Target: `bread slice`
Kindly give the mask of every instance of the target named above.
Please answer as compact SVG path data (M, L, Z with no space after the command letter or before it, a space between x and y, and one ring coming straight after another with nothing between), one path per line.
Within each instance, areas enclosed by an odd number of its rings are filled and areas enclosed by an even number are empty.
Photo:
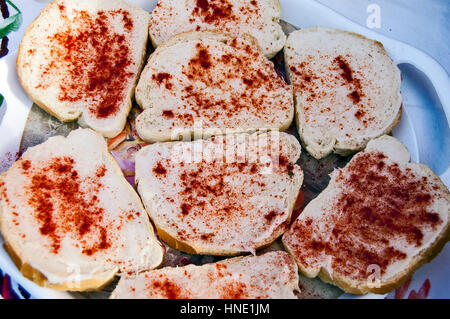
M390 132L400 120L402 100L400 91L401 81L401 73L388 54L381 43L350 32L319 27L320 28L304 29L291 33L288 38L284 52L285 56L287 75L294 87L296 107L296 120L299 134L307 151L316 158L320 159L333 152L344 155L363 149L370 140Z
M368 143L367 149L359 153L342 169L333 172L329 186L315 199L309 203L282 240L285 247L295 258L302 273L309 277L319 276L322 280L337 285L348 293L361 294L372 292L382 294L387 293L399 286L412 275L415 270L423 264L430 261L442 248L450 238L449 218L450 210L450 192L442 182L426 165L409 163L409 152L402 143L392 137L383 136Z
M81 126L87 126L107 137L113 137L119 134L124 128L127 116L131 108L136 82L145 60L150 15L142 9L132 6L121 0L55 0L45 7L35 21L29 26L21 43L17 59L17 73L23 87L33 101L46 111L65 123L79 119Z
M136 120L137 131L142 139L151 142L178 140L182 137L191 136L197 125L211 135L230 133L252 132L262 128L286 130L293 120L294 113L293 90L277 74L272 63L266 59L248 38L235 38L216 32L191 32L176 36L158 48L151 56L143 72L136 89L136 101L144 110Z
M67 138L59 136L50 138L42 144L28 149L24 154L0 179L0 228L9 252L19 268L25 276L42 286L62 290L81 291L99 289L112 280L117 272L139 272L153 269L161 264L165 250L156 237L146 212L138 196L130 184L126 181L120 168L108 151L103 137L88 129L73 130Z
M303 180L303 173L299 166L293 164L298 160L301 150L300 145L294 136L285 133L271 132L258 134L235 134L190 142L157 143L141 149L136 156L136 177L137 189L161 239L174 248L192 254L228 256L251 252L270 244L287 230L294 205Z
M268 252L260 256L240 257L229 259L219 262L200 266L192 265L174 268L169 267L140 274L133 277L122 277L110 297L112 299L241 299L296 299L295 292L299 292L298 281L298 270L294 260L290 255L282 251Z
M150 37L154 46L157 47L177 34L192 31L220 31L238 37L248 34L255 38L264 55L272 59L284 46L286 37L279 23L281 12L281 5L279 0L257 0L253 1L241 0L160 0L151 15L150 28Z

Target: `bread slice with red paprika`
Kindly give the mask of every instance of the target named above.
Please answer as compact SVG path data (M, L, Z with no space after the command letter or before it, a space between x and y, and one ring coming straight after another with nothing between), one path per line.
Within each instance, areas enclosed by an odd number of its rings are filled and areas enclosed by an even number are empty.
M300 167L295 164L300 155L301 148L294 136L285 133L271 132L270 133L234 134L189 142L156 143L145 147L138 152L136 158L136 177L137 189L161 239L174 248L188 253L208 255L231 256L256 250L269 245L287 230L297 196L303 181L303 173Z
M80 125L89 127L109 138L116 136L124 129L127 116L131 108L135 85L145 60L150 15L145 11L120 0L55 0L45 7L33 23L28 27L20 46L17 59L17 74L23 87L33 102L63 122L79 120Z
M409 163L409 152L403 144L393 137L383 136L368 143L367 148L353 157L347 166L332 173L329 186L315 199L309 203L282 239L284 246L296 259L301 272L309 277L319 276L322 280L336 285L349 293L362 294L370 292L384 294L398 287L413 274L415 270L438 254L450 238L449 216L450 212L450 191L426 164Z
M246 37L236 38L217 32L190 32L175 36L161 46L151 55L136 87L136 102L145 110L136 118L136 129L142 139L149 142L159 142L179 140L181 136L191 136L196 128L200 127L207 135L216 135L228 133L254 132L260 129L274 129L285 130L291 125L294 115L293 90L275 71L273 63L266 59L256 46L251 38Z
M361 35L345 31L318 27L295 31L289 35L284 51L287 75L294 88L297 129L307 151L318 160L333 152L344 156L363 149L370 140L391 132L400 120L401 114L402 98L400 90L401 84L401 72L389 56L381 43L364 37Z
M126 181L120 168L108 151L103 137L89 129L80 129L71 132L68 137L52 137L42 144L31 148L0 177L0 229L9 252L18 267L26 277L45 287L63 290L80 291L99 289L111 281L117 273L149 270L161 265L164 253L164 249L156 237L146 212L138 196L130 184Z
M144 273L134 276L122 277L111 295L110 299L296 299L295 293L299 292L298 281L298 270L294 259L284 251L274 251L259 256L239 257L229 259L215 263L200 266L192 265L174 268L169 267Z
M207 0L160 0L152 13L150 24L150 37L154 46L157 47L177 34L193 31L219 31L239 37L248 34L255 38L259 47L268 58L275 56L284 46L286 37L279 23L281 12L281 5L279 0Z

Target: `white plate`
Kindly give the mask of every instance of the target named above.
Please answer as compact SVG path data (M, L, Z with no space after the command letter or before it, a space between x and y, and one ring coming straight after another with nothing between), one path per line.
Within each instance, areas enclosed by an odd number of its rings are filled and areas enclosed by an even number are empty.
M394 135L404 143L411 151L412 161L427 164L439 175L448 187L450 183L450 131L449 127L450 111L450 81L447 73L437 62L424 53L406 44L393 40L354 23L326 7L312 0L281 0L283 11L282 19L301 28L317 26L324 26L338 28L359 33L382 42L393 59L401 68L403 75L402 91L404 98L404 110L402 120L394 131ZM27 27L49 1L45 0L15 0L14 3L22 10L23 24L17 32L9 35L9 54L0 60L0 74L4 75L0 80L0 92L5 98L5 102L0 109L0 172L6 170L14 159L17 152L28 113L32 103L19 84L15 69L15 60L20 42ZM447 266L450 262L450 248L448 244L439 256L416 272L404 296L413 296L415 291L431 298L450 298L450 270ZM72 298L70 294L42 288L22 276L1 245L0 250L0 267L36 298ZM154 8L157 0L128 0L128 1L149 11ZM379 298L384 296L368 295L363 298ZM344 295L343 298L357 298L350 295Z

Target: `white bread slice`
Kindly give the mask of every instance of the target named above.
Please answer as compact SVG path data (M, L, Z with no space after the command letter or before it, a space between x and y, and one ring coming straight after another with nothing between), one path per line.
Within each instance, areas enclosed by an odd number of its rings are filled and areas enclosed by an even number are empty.
M132 6L121 0L55 0L42 10L39 16L28 28L21 43L17 59L17 73L23 87L33 101L46 111L64 122L79 120L80 125L89 127L107 137L113 137L119 134L124 128L127 116L131 108L136 82L145 60L150 15L142 9Z
M248 34L255 38L264 55L272 59L284 46L286 37L279 24L281 13L281 5L279 0L257 0L253 1L241 0L160 0L152 13L149 32L153 45L157 47L177 34L192 31L220 31L238 37Z
M315 199L309 203L282 239L284 246L296 259L301 272L310 278L318 276L324 281L337 285L348 293L363 294L370 292L384 294L399 286L412 275L415 270L423 264L430 261L442 248L450 238L449 218L450 210L450 192L440 179L426 165L409 163L409 153L405 146L393 137L383 136L368 143L367 149L359 153L342 169L333 172L329 186Z
M344 155L363 149L369 140L390 132L400 120L402 99L400 92L401 72L389 56L381 43L350 32L319 27L295 31L289 35L285 48L286 73L294 87L296 108L296 121L299 133L307 151L316 158L320 159L333 152Z
M214 263L200 266L192 265L174 268L169 267L140 274L133 277L122 277L110 297L112 299L296 299L295 292L299 292L298 281L298 270L294 259L288 253L281 251L267 253L260 256L242 257L237 257Z
M136 156L136 182L138 191L161 239L174 248L188 253L208 255L230 256L254 251L270 244L287 230L295 202L303 181L303 173L299 166L294 164L300 156L301 146L294 136L285 133L271 132L258 134L234 134L189 142L157 143L141 149Z
M179 140L181 136L191 136L196 126L200 125L210 135L219 135L218 130L228 129L227 133L253 132L259 129L276 129L285 130L291 125L294 115L293 89L279 77L274 68L273 63L266 59L252 43L250 38L235 38L216 32L191 32L175 36L158 48L151 56L143 72L136 89L136 101L144 110L136 120L137 131L142 139L152 142Z
M42 286L63 290L80 291L99 289L111 281L118 272L139 272L153 269L161 264L165 250L156 237L146 212L138 196L130 184L126 181L120 168L108 151L103 137L88 129L73 130L67 138L59 136L50 138L42 144L28 149L23 155L0 179L0 228L10 253L19 268L25 276Z

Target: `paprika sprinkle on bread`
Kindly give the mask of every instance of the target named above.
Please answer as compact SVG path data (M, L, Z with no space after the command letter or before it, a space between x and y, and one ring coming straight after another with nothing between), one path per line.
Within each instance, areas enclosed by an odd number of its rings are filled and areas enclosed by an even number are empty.
M160 238L174 248L189 253L209 255L230 256L254 251L270 244L287 230L295 202L303 180L303 171L295 164L300 155L300 145L294 137L285 133L256 133L254 134L234 134L189 142L158 143L145 147L139 151L136 157L136 182L139 193L148 212L157 229Z
M344 169L334 171L330 184L318 197L308 204L289 230L283 237L283 242L286 248L296 259L302 273L309 277L319 276L323 280L337 285L349 293L363 294L368 292L387 293L400 285L422 264L429 261L439 252L449 239L450 235L449 219L450 209L450 194L447 188L433 172L426 165L409 163L409 152L400 142L392 137L384 136L370 142L365 150L356 155Z
M266 56L271 58L283 48L286 38L279 23L281 12L281 6L279 0L255 0L251 1L245 0L160 0L151 15L150 28L150 37L155 48L178 34L193 31L220 31L238 37L248 34L256 39L258 45Z
M113 279L116 273L140 272L156 268L162 261L164 251L154 233L146 212L139 198L108 151L104 138L88 129L72 131L68 137L53 137L42 144L31 148L5 173L0 176L0 227L9 252L24 276L43 286L56 289L81 291L101 288Z
M295 293L299 292L297 267L293 258L283 251L274 251L259 256L239 257L201 266L191 265L175 268L168 267L158 270L148 272L132 277L123 277L111 295L112 299L229 299L296 299Z
M131 107L131 102L137 78L144 61L148 31L149 14L120 0L78 0L72 1L58 0L50 3L28 29L20 46L17 63L17 68L20 81L32 100L41 107L64 122L80 119L81 123L90 127L107 137L113 137L123 130L128 113Z
M346 155L364 148L370 140L390 132L400 120L402 99L400 92L401 72L389 56L381 43L350 32L319 27L295 31L289 35L284 52L287 74L294 88L296 108L296 120L298 131L307 151L318 160L333 152L342 155Z
M201 123L204 130L212 135L218 130L236 133L255 131L259 129L287 129L291 124L294 114L293 97L292 88L279 77L272 63L263 56L249 39L233 38L220 33L206 32L191 32L174 37L156 50L151 56L143 72L136 89L136 101L145 110L136 119L136 127L140 137L148 142L178 140L179 135L191 135L196 124Z

